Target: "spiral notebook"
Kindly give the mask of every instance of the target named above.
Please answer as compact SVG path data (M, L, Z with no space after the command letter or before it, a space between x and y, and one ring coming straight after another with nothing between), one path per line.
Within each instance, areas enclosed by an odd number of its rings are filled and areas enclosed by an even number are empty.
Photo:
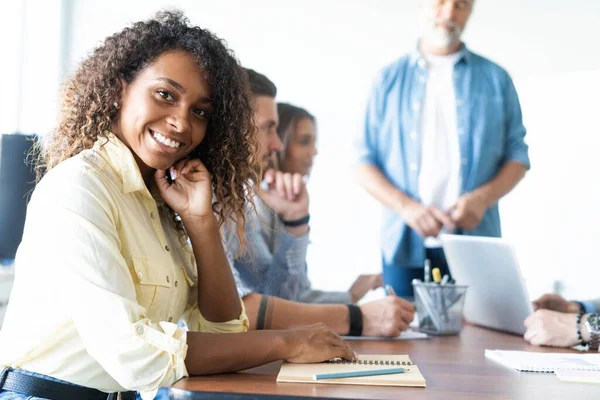
M310 364L303 364L283 363L277 378L277 382L304 383L314 383L364 385L425 387L426 383L418 368L407 355L359 355L359 360L352 362L338 359L322 363ZM346 378L314 380L313 377L318 374L348 372L383 369L403 366L405 372L396 374Z
M543 353L519 351L485 350L485 356L490 359L508 367L513 368L522 372L535 372L552 373L556 370L600 371L600 354L560 353Z

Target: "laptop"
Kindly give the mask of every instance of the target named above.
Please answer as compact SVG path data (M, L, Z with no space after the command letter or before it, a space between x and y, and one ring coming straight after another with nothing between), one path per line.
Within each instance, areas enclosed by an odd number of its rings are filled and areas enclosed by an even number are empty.
M466 293L464 309L464 317L468 322L485 327L521 335L525 333L524 321L533 311L515 252L512 246L503 239L497 238L456 235L441 235L442 244L452 276L460 284L465 284L469 286Z

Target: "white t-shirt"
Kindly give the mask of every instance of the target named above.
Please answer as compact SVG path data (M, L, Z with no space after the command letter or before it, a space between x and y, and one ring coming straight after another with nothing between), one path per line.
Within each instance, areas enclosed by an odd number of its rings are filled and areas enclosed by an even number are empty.
M458 136L456 110L456 100L453 82L453 75L454 65L460 56L460 52L445 56L424 55L427 62L428 76L421 118L422 147L421 152L421 165L418 183L419 187L419 194L422 204L437 207L444 212L454 205L460 194L461 182L461 173L460 148ZM434 238L426 238L425 247L440 247L440 241ZM442 232L449 232L445 227Z

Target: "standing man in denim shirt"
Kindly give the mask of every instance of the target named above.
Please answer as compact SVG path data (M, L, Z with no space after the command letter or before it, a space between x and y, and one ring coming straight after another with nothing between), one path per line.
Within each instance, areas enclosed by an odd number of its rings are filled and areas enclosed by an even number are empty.
M423 277L423 265L426 258L432 260L432 267L440 267L443 273L447 272L447 264L437 236L444 232L499 237L501 233L498 201L515 187L530 167L520 106L515 88L508 73L498 65L468 50L460 38L470 16L474 0L419 0L422 33L416 50L383 69L377 80L368 105L363 132L358 143L359 155L358 178L364 188L384 205L382 240L383 282L392 284L398 295L412 297L411 279Z

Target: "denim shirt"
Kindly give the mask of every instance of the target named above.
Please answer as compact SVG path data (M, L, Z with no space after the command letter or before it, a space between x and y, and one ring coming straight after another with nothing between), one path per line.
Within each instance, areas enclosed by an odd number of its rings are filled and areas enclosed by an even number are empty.
M248 210L245 215L246 219L245 233L248 241L246 249L240 254L240 245L237 235L237 227L234 222L230 222L224 226L224 239L226 252L238 290L238 294L242 298L251 293L259 293L294 300L297 295L311 286L307 276L306 255L309 239L308 233L304 235L297 237L291 235L281 227L274 211L257 196L253 199L257 211Z
M237 229L234 223L227 223L224 228L224 239L226 252L238 290L238 294L242 298L252 293L258 293L304 303L351 303L352 299L349 291L323 291L313 289L309 280L306 259L309 237L309 233L299 236L294 236L287 232L273 210L257 196L254 200L256 213L249 210L246 214L246 223L247 249L239 255L239 243L236 233Z
M510 161L519 162L529 169L528 147L524 140L526 130L523 125L520 104L511 78L504 69L492 62L470 51L463 45L453 71L457 119L461 158L461 195L472 191L493 179L504 164ZM415 200L420 202L418 187L421 151L421 125L420 121L427 81L427 65L422 53L417 50L401 58L382 70L377 79L368 104L363 130L357 143L359 164L370 164L378 167L391 183ZM407 226L399 215L391 209L384 207L382 233L382 250L383 266L419 267L423 265L425 254L423 238ZM487 210L480 224L473 230L462 232L469 235L500 237L501 231L498 205L494 205Z

